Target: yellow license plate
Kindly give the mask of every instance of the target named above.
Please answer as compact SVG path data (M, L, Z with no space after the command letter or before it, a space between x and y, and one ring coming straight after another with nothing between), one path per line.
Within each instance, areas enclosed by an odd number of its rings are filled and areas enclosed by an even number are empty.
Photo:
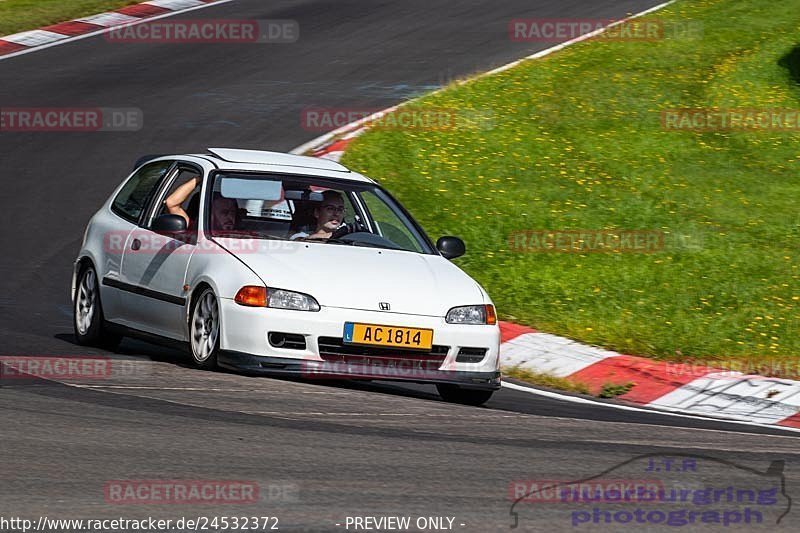
M399 347L428 350L432 349L433 329L426 329L346 322L344 328L344 334L343 339L344 343L393 347Z

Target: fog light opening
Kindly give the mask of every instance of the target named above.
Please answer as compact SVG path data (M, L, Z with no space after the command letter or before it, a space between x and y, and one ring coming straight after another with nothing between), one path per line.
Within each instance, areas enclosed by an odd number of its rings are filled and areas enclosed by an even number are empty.
M286 336L282 333L270 332L268 336L269 343L274 347L279 347L277 348L283 347L286 341Z

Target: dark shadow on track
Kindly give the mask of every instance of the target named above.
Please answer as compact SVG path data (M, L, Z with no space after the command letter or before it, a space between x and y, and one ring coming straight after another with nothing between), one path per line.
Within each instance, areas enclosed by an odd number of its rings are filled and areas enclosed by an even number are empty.
M778 428L743 425L703 418L679 417L654 410L631 411L618 409L614 405L628 405L616 400L607 400L550 389L543 390L569 396L588 398L601 404L592 406L515 390L504 388L495 393L488 403L476 409L491 409L547 417L568 418L606 422L653 425L788 436L800 437L800 434ZM285 376L250 375L226 369L218 369L222 373L238 375L252 379L267 379L309 384L319 386L439 402L444 402L436 391L433 385L407 382L331 379L313 379ZM189 355L185 352L136 339L125 337L117 352L100 352L105 354L132 357L171 364L180 369L196 372L198 382L203 382L204 371L195 370L188 361ZM56 334L56 339L75 344L74 336L70 334ZM530 387L530 385L512 380L505 380Z

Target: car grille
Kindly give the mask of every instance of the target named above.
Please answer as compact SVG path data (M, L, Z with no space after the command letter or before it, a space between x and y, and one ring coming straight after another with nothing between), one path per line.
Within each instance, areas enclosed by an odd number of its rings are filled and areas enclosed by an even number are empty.
M344 344L342 338L326 337L319 337L318 342L320 356L323 360L333 362L352 362L364 360L374 360L389 363L403 361L421 361L430 365L434 363L442 364L449 353L450 346L434 345L430 351L408 350L393 348L364 346Z

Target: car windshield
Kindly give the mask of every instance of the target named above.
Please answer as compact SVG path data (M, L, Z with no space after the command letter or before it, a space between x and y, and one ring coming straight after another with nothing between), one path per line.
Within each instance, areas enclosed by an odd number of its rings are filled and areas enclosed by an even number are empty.
M435 253L421 229L387 193L375 184L308 177L270 174L219 172L213 176L212 192L206 218L208 229L213 237L250 238L309 241L337 245L364 246L430 254Z

